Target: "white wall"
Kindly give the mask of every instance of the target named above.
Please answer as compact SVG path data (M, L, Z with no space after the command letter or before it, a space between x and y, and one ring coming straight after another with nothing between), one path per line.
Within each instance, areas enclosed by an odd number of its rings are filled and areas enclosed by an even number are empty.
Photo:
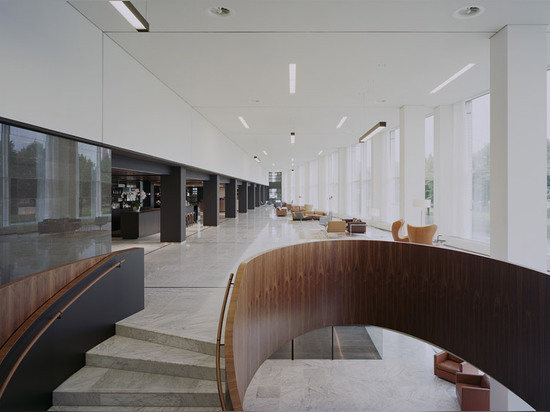
M0 49L3 53L0 68L0 116L102 143L150 155L221 174L257 183L268 184L268 173L244 152L185 102L173 93L66 2L55 0L28 1L0 1Z

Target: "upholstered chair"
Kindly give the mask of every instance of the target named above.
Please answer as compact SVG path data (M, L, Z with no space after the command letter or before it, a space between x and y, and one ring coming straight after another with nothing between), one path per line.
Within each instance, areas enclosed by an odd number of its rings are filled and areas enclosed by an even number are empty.
M456 375L456 395L462 411L490 411L490 382L488 376L485 374L471 374L458 372Z
M341 220L339 221L328 221L327 227L327 231L328 233L341 232L345 233L346 231L346 222Z
M401 219L392 223L392 234L393 238L395 241L404 242L409 242L409 237L407 236L401 237L399 233L403 227L405 223L403 219Z
M414 243L429 245L433 245L433 238L437 230L438 226L436 225L432 225L419 227L407 225L408 236L409 238L409 242Z
M469 364L463 360L446 351L442 351L434 355L434 374L450 382L455 383L456 381L456 373L461 372L475 374L479 371L474 366Z

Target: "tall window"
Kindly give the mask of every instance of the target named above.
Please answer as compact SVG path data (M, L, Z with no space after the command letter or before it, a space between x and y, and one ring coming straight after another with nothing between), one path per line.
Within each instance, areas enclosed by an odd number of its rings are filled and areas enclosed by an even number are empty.
M356 144L350 147L351 163L351 205L350 209L351 215L355 217L359 217L361 213L362 194L361 189L361 166L362 162L361 155L361 148L362 144Z
M472 239L488 243L490 239L490 138L490 96L487 94L467 102L466 110L469 122L469 132L471 139L472 157Z
M424 210L424 222L428 225L435 223L433 214L434 208L434 161L433 157L434 153L434 116L431 115L425 118L425 199L430 200L431 202L431 207Z
M309 163L309 197L310 203L314 206L315 210L319 208L319 201L318 197L319 193L318 176L318 161L314 160Z
M389 190L387 198L388 202L387 206L388 210L388 214L386 218L387 221L391 222L399 219L400 185L400 129L396 129L389 132L389 163L388 161L389 169Z
M327 174L328 190L327 194L328 198L329 211L337 212L338 206L339 175L338 170L338 151L336 151L327 156Z
M370 139L363 143L362 147L361 182L361 216L365 218L370 218L370 210L372 206L372 139Z

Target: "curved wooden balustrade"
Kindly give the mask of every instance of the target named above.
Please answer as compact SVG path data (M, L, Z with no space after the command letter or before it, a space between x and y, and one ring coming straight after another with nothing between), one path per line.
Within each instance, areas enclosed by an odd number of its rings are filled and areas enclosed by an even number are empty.
M484 257L443 248L395 242L355 240L337 240L306 243L268 251L241 263L237 272L226 324L226 372L231 401L235 410L241 410L245 392L257 368L281 345L311 330L327 326L360 324L381 326L414 336L444 348L474 364L517 394L536 409L550 410L550 297L550 277L544 273Z

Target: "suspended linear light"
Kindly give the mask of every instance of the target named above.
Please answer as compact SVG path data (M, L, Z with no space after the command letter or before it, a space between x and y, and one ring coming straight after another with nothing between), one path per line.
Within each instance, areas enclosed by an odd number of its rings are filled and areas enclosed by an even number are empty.
M295 144L295 133L293 132L291 132L290 137L291 144Z
M138 32L149 32L149 24L146 20L133 5L130 1L109 1L113 6Z
M377 133L385 128L386 128L386 122L382 121L374 125L372 128L359 138L359 142L362 143L372 137Z
M254 160L259 163L261 162L261 161L258 156L254 155Z

